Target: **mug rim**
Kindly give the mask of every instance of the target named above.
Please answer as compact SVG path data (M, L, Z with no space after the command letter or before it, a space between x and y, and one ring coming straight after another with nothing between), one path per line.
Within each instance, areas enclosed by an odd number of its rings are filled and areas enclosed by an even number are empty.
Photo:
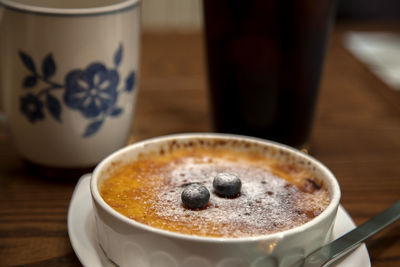
M323 221L333 213L337 212L341 196L340 187L336 178L332 172L323 164L319 160L292 147L283 144L268 140L247 136L231 134L215 133L184 133L182 134L174 134L161 136L148 139L134 143L116 151L104 159L97 165L92 174L90 179L90 189L93 200L96 203L109 215L130 227L136 228L166 237L189 241L223 243L243 243L259 241L273 240L277 240L311 229ZM105 169L122 155L130 151L144 147L149 144L165 142L178 139L183 140L189 138L222 138L234 140L242 140L254 142L261 144L267 144L276 148L282 149L311 161L314 165L324 173L327 178L322 179L326 182L329 181L329 187L333 191L329 193L331 198L328 205L323 212L311 220L305 223L290 229L270 234L242 237L218 237L202 236L178 233L150 226L136 221L121 214L108 205L101 196L97 186L98 180L103 169Z
M65 16L72 16L95 15L102 15L112 13L120 12L138 6L142 0L125 0L121 2L116 3L102 6L86 8L63 8L49 7L39 6L17 2L15 2L12 0L0 0L0 6L3 6L7 8L22 12L29 13L46 15Z

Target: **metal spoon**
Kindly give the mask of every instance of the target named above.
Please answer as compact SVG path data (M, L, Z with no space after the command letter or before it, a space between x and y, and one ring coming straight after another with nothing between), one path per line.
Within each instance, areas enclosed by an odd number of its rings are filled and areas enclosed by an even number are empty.
M354 229L328 244L314 251L305 258L300 266L309 267L321 267L328 266L342 257L355 249L364 241L381 230L400 219L400 201L397 201L394 205Z

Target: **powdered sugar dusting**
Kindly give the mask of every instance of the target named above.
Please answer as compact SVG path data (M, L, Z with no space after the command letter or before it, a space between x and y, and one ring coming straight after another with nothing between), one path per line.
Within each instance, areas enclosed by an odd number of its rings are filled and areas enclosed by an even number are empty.
M207 225L223 236L237 237L245 235L264 234L291 228L297 225L302 224L309 220L306 213L301 211L297 206L298 201L304 205L301 199L302 192L296 187L289 184L283 179L276 176L266 167L249 166L249 163L232 162L221 159L214 159L210 165L208 158L188 158L172 163L167 167L171 169L169 187L175 190L166 190L158 196L156 213L160 218L175 223L181 223L183 217L188 224ZM207 187L211 193L208 207L200 211L193 211L185 209L180 202L181 187L189 182L201 183ZM239 197L231 199L219 197L214 191L212 185L213 178L220 172L229 172L238 176L242 181L242 189ZM176 206L172 211L170 206Z

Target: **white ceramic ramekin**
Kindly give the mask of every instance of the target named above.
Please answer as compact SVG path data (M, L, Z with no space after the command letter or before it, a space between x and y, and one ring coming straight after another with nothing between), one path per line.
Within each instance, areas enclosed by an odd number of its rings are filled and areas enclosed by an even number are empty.
M330 240L340 198L340 189L337 181L333 174L319 161L297 150L277 143L249 137L220 134L180 134L156 138L133 144L112 154L101 162L96 168L92 176L91 185L91 192L94 203L94 209L96 220L98 241L108 258L119 266L158 267L208 267L213 266L217 267L250 266L256 267L275 266L290 266L312 251L326 243ZM172 144L187 144L190 142L200 144L214 142L221 146L241 146L245 150L249 143L251 148L258 147L268 155L272 157L278 157L311 170L325 185L329 191L331 200L327 208L318 216L305 224L286 231L262 236L242 238L215 238L186 235L158 229L139 223L122 215L107 205L100 195L98 190L102 183L115 168L122 164L133 161L139 154L168 148Z

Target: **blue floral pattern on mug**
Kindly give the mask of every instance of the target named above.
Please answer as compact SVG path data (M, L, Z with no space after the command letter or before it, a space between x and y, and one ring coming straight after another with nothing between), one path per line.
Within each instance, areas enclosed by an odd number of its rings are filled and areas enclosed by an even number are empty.
M76 70L72 71L66 76L65 83L66 90L64 96L64 101L68 107L79 110L86 118L93 118L110 109L115 104L118 95L117 88L119 77L117 71L113 70L107 70L103 64L99 63L93 63L84 70Z
M28 94L25 96L20 98L21 106L21 110L27 117L31 122L35 122L36 120L40 120L44 118L43 110L43 106L42 102L34 95L32 94Z
M120 94L124 92L129 93L133 91L135 82L135 72L131 71L125 81L123 88L119 89L120 77L117 69L120 65L123 57L123 48L121 44L115 53L113 58L114 68L107 68L104 63L97 62L91 63L84 69L74 69L67 73L65 77L64 84L60 84L49 79L56 73L56 65L52 54L48 54L43 60L40 75L33 60L29 55L21 51L19 53L21 60L25 66L31 73L25 77L22 83L23 88L31 91L20 98L20 110L32 124L45 119L45 111L61 124L62 121L62 109L67 108L78 111L89 121L87 126L83 134L84 138L94 135L101 127L107 117L117 117L123 113L123 109L117 106L117 101ZM61 101L54 95L54 91L64 90ZM46 85L34 93L34 88L37 86L39 80Z

